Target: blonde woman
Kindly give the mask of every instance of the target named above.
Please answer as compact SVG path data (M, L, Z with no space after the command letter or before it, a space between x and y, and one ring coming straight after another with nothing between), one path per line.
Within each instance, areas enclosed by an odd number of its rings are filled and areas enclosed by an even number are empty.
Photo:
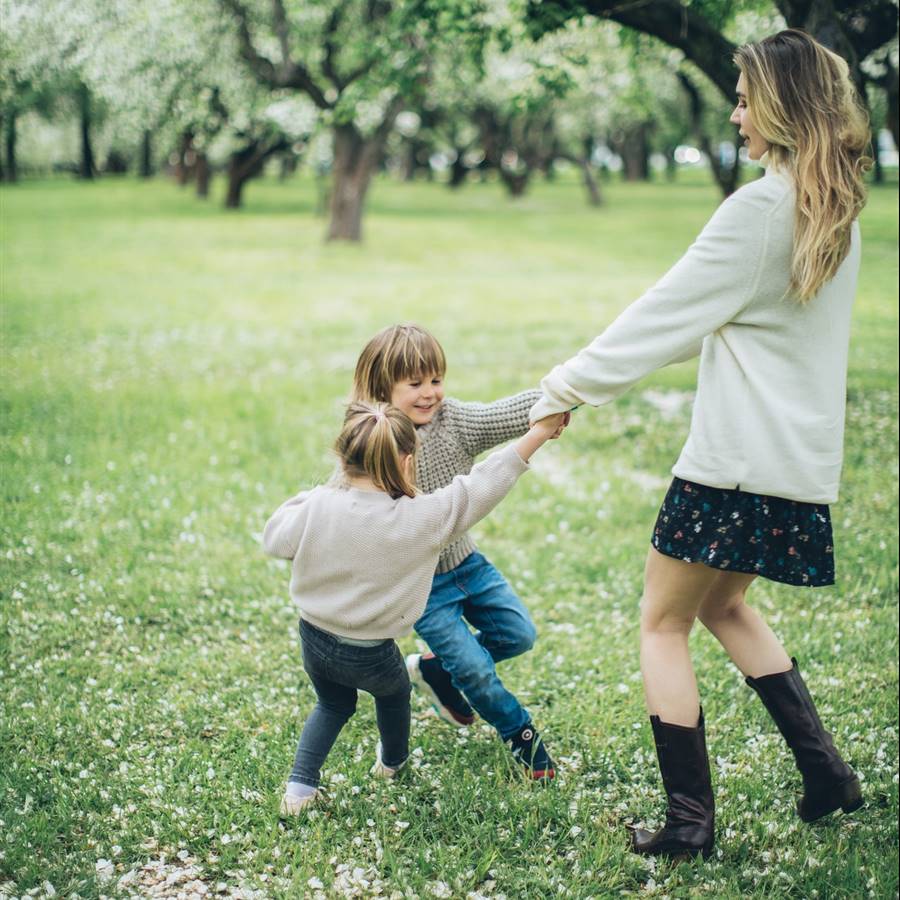
M863 179L868 130L843 61L800 30L788 30L737 50L737 105L730 120L739 127L751 158L762 161L767 173L725 200L683 258L586 348L542 379L543 397L531 411L532 422L581 404L604 405L654 369L700 354L698 382L689 437L673 469L674 479L660 510L647 558L641 612L641 664L647 704L668 805L664 826L654 833L636 828L631 839L636 852L672 856L710 854L714 841L714 802L707 757L703 714L688 648L688 634L698 618L717 638L764 703L794 755L805 788L797 813L809 822L840 808L850 812L862 804L859 781L824 729L798 669L768 625L744 600L755 577L811 588L835 582L829 504L837 499L842 459L846 374L851 311L860 261L860 237L856 219L865 202Z

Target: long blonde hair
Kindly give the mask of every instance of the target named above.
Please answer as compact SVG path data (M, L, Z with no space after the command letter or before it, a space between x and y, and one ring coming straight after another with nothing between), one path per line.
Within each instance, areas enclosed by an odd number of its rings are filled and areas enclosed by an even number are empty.
M414 424L402 411L385 403L371 404L354 402L348 405L343 426L334 448L340 460L344 474L350 477L369 476L376 487L396 498L404 495L415 497L414 466L404 466L404 458L415 454L417 447L417 437Z
M835 273L850 249L851 227L866 202L863 175L873 162L864 155L870 140L867 116L860 104L845 61L799 29L788 29L757 42L744 45L735 52L734 61L745 77L748 107L755 127L770 146L771 162L791 173L797 195L789 293L802 303L808 302Z
M353 387L353 400L371 403L390 401L393 388L400 381L418 376L427 377L433 375L444 376L446 369L446 359L441 344L425 329L415 324L401 324L385 328L371 339L361 353L356 366Z

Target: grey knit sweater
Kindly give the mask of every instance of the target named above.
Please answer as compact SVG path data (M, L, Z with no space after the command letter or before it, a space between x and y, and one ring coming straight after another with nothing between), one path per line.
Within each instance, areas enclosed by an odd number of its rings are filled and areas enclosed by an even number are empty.
M444 400L430 423L419 428L420 447L417 456L417 487L425 494L447 486L457 475L469 473L477 456L486 450L526 433L529 426L529 411L542 395L540 391L530 390L489 403L465 402L450 398ZM444 573L456 567L469 555L476 550L476 545L468 533L464 533L441 551L436 573Z
M490 455L467 474L453 479L450 485L429 495L393 499L385 492L323 485L301 493L282 504L264 527L263 546L269 554L292 560L291 593L304 619L323 630L354 639L394 638L408 633L425 609L440 549L494 509L528 467L511 445Z

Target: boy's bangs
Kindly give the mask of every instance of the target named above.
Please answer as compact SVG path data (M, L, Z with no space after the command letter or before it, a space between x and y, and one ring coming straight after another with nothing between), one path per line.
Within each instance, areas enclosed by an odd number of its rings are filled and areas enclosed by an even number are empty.
M439 375L443 378L446 368L446 362L444 354L440 346L435 340L423 335L418 335L419 340L411 339L407 340L399 350L395 357L395 369L392 373L394 383L419 376Z

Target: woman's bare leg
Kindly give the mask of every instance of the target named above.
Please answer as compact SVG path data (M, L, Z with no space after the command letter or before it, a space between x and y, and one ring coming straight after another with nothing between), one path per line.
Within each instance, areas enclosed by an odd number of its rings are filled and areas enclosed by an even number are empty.
M699 563L688 563L665 556L651 547L646 561L644 593L641 603L641 633L640 656L648 712L667 723L693 728L698 725L700 702L688 647L689 634L702 604L719 572Z
M733 572L719 571L701 603L698 616L706 628L712 632L744 675L756 678L766 675L788 671L792 666L791 661L778 639L759 614L745 603L746 590L756 576Z

